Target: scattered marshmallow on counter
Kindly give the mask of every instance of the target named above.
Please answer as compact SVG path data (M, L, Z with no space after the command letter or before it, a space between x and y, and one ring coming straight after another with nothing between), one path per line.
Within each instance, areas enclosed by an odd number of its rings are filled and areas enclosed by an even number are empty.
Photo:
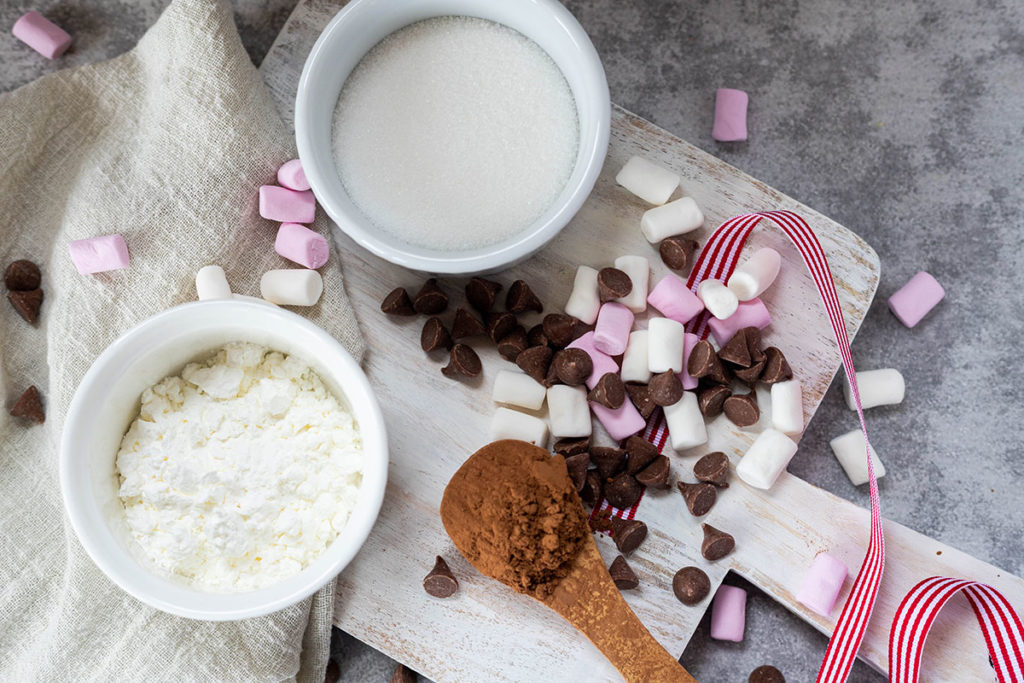
M792 378L791 380L774 383L770 388L771 402L771 414L772 426L779 431L787 435L798 434L803 431L804 425L802 399L802 389L800 381Z
M294 159L287 162L280 167L277 173L277 178L278 184L287 189L298 191L305 191L310 190L311 186L306 177L300 159Z
M554 385L547 389L548 410L551 435L556 438L571 437L586 437L591 435L592 425L587 398L587 391L582 387L575 387L563 385Z
M884 405L895 405L901 403L905 396L905 380L898 370L890 368L855 372L862 408L866 409ZM856 406L849 382L843 384L844 396L848 407L852 410L856 410Z
M310 269L318 269L326 263L329 257L329 246L327 240L321 235L298 223L282 223L278 231L275 243L275 251L283 257Z
M679 402L663 408L665 421L674 451L681 451L701 445L709 440L703 415L700 411L697 396L694 392L685 391Z
M830 440L830 445L837 459L853 485L858 486L868 482L869 478L864 437L862 430L854 430ZM872 446L869 450L875 476L879 478L885 476L885 468Z
M589 325L596 321L601 305L598 287L598 270L585 265L580 265L577 269L571 294L564 308L566 314L572 316Z
M682 371L682 361L684 346L684 329L682 324L677 321L666 318L655 317L648 321L648 368L652 374L657 374L671 370L677 373Z
M632 284L632 288L629 294L616 300L631 310L634 314L642 312L646 309L646 299L648 295L650 268L649 262L644 256L626 255L615 259L614 266L628 275Z
M749 98L746 92L734 89L721 88L716 91L716 97L714 119L712 134L714 141L727 142L745 141L747 137L747 111Z
M619 367L613 358L596 348L594 342L594 331L589 331L569 344L566 348L578 348L584 350L592 359L593 371L586 381L587 388L592 389L605 373L618 373Z
M692 197L684 197L648 210L641 217L641 232L648 241L656 244L667 238L687 233L700 228L704 222L704 216L696 202Z
M494 413L492 417L489 436L491 441L506 439L513 439L525 441L544 448L548 440L548 428L546 422L539 418L506 408L500 407Z
M282 187L270 185L264 185L259 188L259 213L264 218L285 223L297 223L308 224L314 222L316 203L312 191L295 191Z
M771 488L797 451L797 444L790 438L776 429L768 429L760 433L740 461L735 472L746 483L756 488L767 490Z
M648 160L638 156L632 156L618 173L616 177L616 182L638 197L652 204L660 205L666 203L681 181L680 176Z
M706 279L699 284L696 293L703 303L705 307L714 318L721 320L727 319L737 311L739 302L735 293L722 282L716 279Z
M920 271L890 297L888 303L890 310L907 328L912 328L944 298L945 294L943 287L928 272Z
M745 629L745 611L747 595L746 591L740 588L722 584L718 589L712 601L711 630L710 634L713 639L737 642L742 642Z
M510 405L532 410L539 410L543 405L546 394L546 388L525 373L506 370L502 370L496 375L492 389L492 400L497 403Z
M765 247L753 253L746 261L736 268L728 282L728 288L733 291L739 301L747 301L759 297L775 280L781 268L781 255L773 249Z
M70 254L76 268L80 274L90 274L125 268L129 266L130 258L127 245L123 237L118 234L113 234L85 239L72 241L69 245Z
M611 409L599 403L591 402L590 407L593 412L609 435L615 441L621 441L641 431L646 425L646 421L637 410L632 401L627 398L619 408Z
M35 11L29 11L17 20L12 29L12 34L27 45L45 57L52 60L62 55L69 48L73 38L64 30Z
M206 265L197 272L195 280L198 300L227 299L232 298L232 293L223 269L218 265Z
M720 347L726 345L738 331L746 327L755 327L762 329L771 324L771 317L766 307L760 299L755 299L748 301L740 302L735 313L725 320L720 320L714 317L709 318L708 325Z
M624 353L626 349L630 332L634 321L634 314L624 305L613 302L603 304L598 315L594 332L593 342L596 349L610 356L616 356Z
M621 378L623 382L636 382L644 384L648 383L651 377L651 373L648 366L648 330L637 330L630 333L626 349L622 359Z
M673 274L667 274L653 288L647 298L647 302L666 317L681 323L685 324L704 309L705 305L698 296L693 293L682 279Z
M323 279L317 271L305 269L280 269L267 271L261 278L260 287L262 297L272 303L280 305L299 306L311 306L316 304L323 291Z
M821 553L815 559L804 578L800 588L795 596L797 600L814 612L824 617L829 617L848 574L848 569L840 560L827 553Z

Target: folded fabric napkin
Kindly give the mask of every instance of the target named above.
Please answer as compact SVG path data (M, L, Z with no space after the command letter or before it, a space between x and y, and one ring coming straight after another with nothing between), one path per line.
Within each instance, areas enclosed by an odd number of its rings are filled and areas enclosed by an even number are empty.
M174 617L142 605L107 580L81 548L64 514L58 480L58 451L64 416L79 381L95 357L126 329L154 313L195 298L194 275L203 264L222 264L235 291L257 296L260 275L268 269L292 267L272 250L277 225L258 217L257 187L274 181L277 166L294 156L293 144L240 41L227 2L214 0L175 0L133 51L107 62L51 74L0 98L0 269L14 259L30 259L42 265L45 296L39 325L30 327L7 303L0 303L0 348L7 377L0 432L0 680L322 680L328 653L334 594L333 583L296 606L267 617L231 623L208 623ZM320 306L301 311L331 333L360 360L365 349L344 289L336 254L322 271L325 288ZM117 232L126 237L132 260L128 269L95 275L78 275L68 255L69 241ZM47 422L39 427L5 415L12 399L34 383L46 400ZM312 228L327 235L327 220L321 217Z

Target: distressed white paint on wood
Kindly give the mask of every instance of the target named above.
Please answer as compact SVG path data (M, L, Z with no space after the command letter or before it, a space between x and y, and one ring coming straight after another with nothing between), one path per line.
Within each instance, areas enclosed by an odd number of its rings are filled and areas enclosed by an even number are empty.
M379 312L379 301L393 286L419 287L422 277L371 256L338 231L348 289L368 343L367 372L378 393L389 429L392 463L386 500L379 520L364 549L340 577L336 622L341 628L436 680L609 680L618 676L591 645L546 608L477 574L457 553L441 526L437 510L445 484L467 455L486 442L490 382L498 370L508 366L493 349L479 345L485 369L483 379L462 385L440 376L441 358L426 358L417 344L422 319L390 321ZM626 592L626 599L656 638L670 651L681 653L707 606L684 607L671 594L671 576L684 565L704 567L716 587L730 568L742 574L820 630L829 634L835 621L814 615L794 601L801 578L817 552L828 550L843 559L854 574L864 554L868 533L868 512L785 473L771 492L756 491L734 479L706 520L736 536L738 549L728 558L712 565L699 556L700 529L675 491L647 493L638 513L651 529L647 542L629 558L642 583L640 590ZM708 219L696 238L702 240L727 217L749 210L787 208L802 214L814 229L828 255L851 337L862 321L878 283L879 261L868 245L845 228L628 112L614 107L609 157L592 195L572 223L542 253L496 278L507 284L520 277L531 283L549 310L559 310L569 294L576 265L608 266L617 255L631 253L647 256L653 265L652 284L666 272L656 252L639 234L639 216L648 206L614 184L613 176L631 154L641 154L681 173L683 193L694 197ZM783 349L805 387L805 415L812 417L840 362L813 284L795 250L776 229L761 229L752 236L748 249L771 245L782 253L785 264L776 285L763 297L774 318L764 340ZM1018 608L1024 607L1024 581L894 523L885 522L889 561L875 613L860 655L875 667L886 668L888 627L900 599L918 580L934 574L975 578L998 586ZM290 124L299 72L317 35L343 3L301 0L260 68L283 115ZM922 681L948 678L992 680L983 644L969 607L958 597L936 623L926 649ZM672 458L675 477L692 480L691 467L698 454L724 449L735 461L757 433L718 419L709 426L709 446ZM444 601L429 598L420 586L437 553L447 557L462 586L456 597ZM617 552L603 535L597 544L608 563ZM455 303L461 301L462 280L445 284ZM833 457L828 453L800 452L795 457Z

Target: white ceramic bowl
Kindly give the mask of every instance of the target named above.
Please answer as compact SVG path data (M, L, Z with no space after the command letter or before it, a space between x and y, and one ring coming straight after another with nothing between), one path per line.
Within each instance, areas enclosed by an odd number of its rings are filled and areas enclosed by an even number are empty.
M340 228L362 246L386 260L416 270L441 274L472 274L496 271L529 257L553 238L576 214L594 186L607 152L610 124L610 102L605 73L593 45L575 18L557 0L352 0L327 25L307 58L299 83L295 111L295 130L300 159L318 201ZM410 245L376 228L347 195L332 156L332 116L343 84L363 56L386 36L407 25L432 17L454 15L470 16L491 20L519 31L543 48L562 71L574 95L579 123L579 147L574 169L560 195L535 223L513 238L481 249L449 252Z
M376 518L384 496L388 462L387 436L380 409L363 371L342 346L322 329L294 313L266 304L242 301L206 301L185 304L151 317L125 333L99 356L83 379L71 403L62 437L60 460L60 479L66 510L80 542L96 564L117 585L146 604L180 616L215 621L242 619L267 614L294 604L322 587L345 567L364 543ZM200 591L162 575L146 563L128 529L118 491L115 460L122 437L138 413L142 391L168 375L177 374L186 363L205 358L225 344L234 341L256 342L303 359L318 373L328 387L353 413L362 437L365 456L362 483L357 504L344 530L319 558L295 576L265 588L245 593L221 594Z

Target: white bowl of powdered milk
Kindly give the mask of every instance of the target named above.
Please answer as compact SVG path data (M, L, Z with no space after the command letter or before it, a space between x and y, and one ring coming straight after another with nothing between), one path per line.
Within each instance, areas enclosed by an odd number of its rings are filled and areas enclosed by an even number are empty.
M333 580L361 548L375 521L384 496L388 462L387 438L381 412L365 375L345 349L325 331L298 315L264 303L220 300L185 304L149 318L121 336L100 355L84 377L69 407L61 444L60 477L66 510L81 544L100 569L118 586L148 605L176 615L207 620L235 620L267 614L293 605Z
M316 197L341 230L374 254L399 265L432 273L473 274L499 270L530 256L555 236L580 209L598 177L607 152L610 123L610 103L604 71L589 38L571 14L555 0L353 0L341 10L322 33L308 57L299 84L294 115L299 156Z

